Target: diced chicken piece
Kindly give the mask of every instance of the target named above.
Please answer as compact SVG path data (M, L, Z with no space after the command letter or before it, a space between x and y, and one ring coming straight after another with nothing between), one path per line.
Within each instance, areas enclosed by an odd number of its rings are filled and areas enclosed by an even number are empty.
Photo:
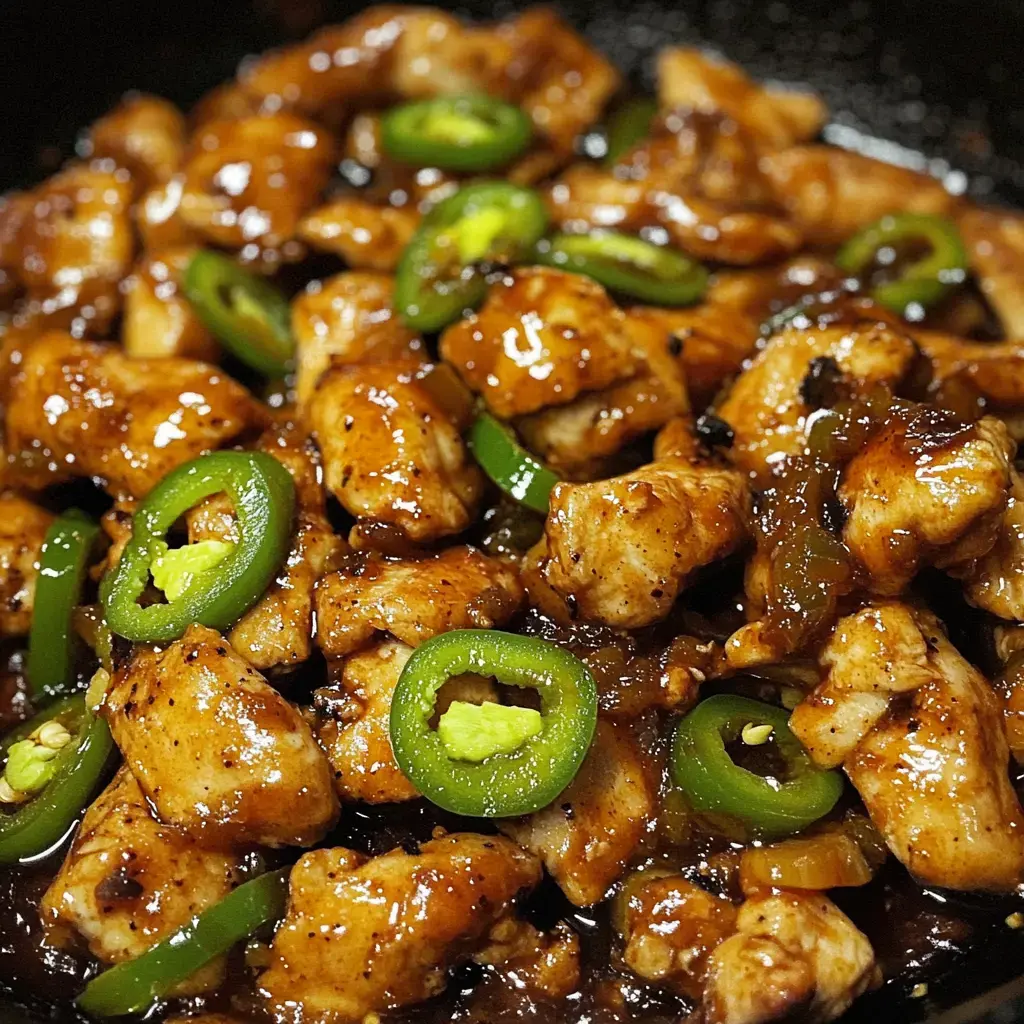
M76 933L84 939L92 955L106 964L132 960L189 923L193 917L221 900L243 880L240 855L202 846L183 832L159 822L153 815L141 789L128 768L123 766L107 788L86 811L69 852L39 905L49 943L73 947ZM214 987L223 979L224 963L220 957L187 981L183 995Z
M317 288L309 288L295 299L292 306L292 329L296 342L297 379L296 384L297 401L302 407L310 400L321 376L333 364L347 364L425 358L426 352L421 339L403 324L393 309L393 279L383 274L363 272L338 274L326 280Z
M600 720L590 750L572 784L546 808L520 819L500 819L499 828L519 844L539 856L569 901L578 906L589 906L602 901L644 839L656 809L657 790L649 753L645 753L627 725Z
M741 474L732 470L695 466L683 459L666 459L610 480L582 484L558 483L552 493L544 537L529 554L530 568L524 580L532 598L548 614L562 621L578 618L621 628L638 628L664 618L694 571L734 551L746 540L749 493Z
M335 143L318 124L287 113L208 123L194 135L183 165L184 181L179 214L188 226L216 244L239 249L252 242L271 249L293 237L302 215L316 204L330 174Z
M274 939L271 966L258 980L260 992L274 1018L296 1024L344 1024L424 1000L444 990L447 969L472 955L494 924L509 915L518 896L534 888L542 878L538 860L504 838L469 834L454 834L425 843L417 854L397 850L370 860L347 849L321 849L304 855L292 870L288 912Z
M320 579L333 569L348 547L333 531L327 517L319 454L304 432L293 423L283 423L267 430L255 447L276 457L290 471L296 486L296 522L289 553L279 573L255 605L241 617L228 634L230 645L258 670L290 669L307 660L312 652L314 588ZM189 513L189 542L208 540L238 541L237 525L229 498L218 494Z
M898 604L881 604L842 619L820 659L829 674L812 695L795 709L789 726L820 765L842 764L889 847L920 883L955 889L1009 891L1024 880L1024 815L1008 776L1009 753L1004 729L1002 703L989 684L950 643L933 615Z
M205 93L189 112L189 124L195 130L212 121L237 120L258 114L261 108L261 101L234 79L224 82Z
M322 579L317 589L316 606L319 646L328 657L345 656L366 646L378 631L388 633L413 647L447 630L466 628L493 629L504 625L522 605L523 590L514 567L469 547L453 547L421 559L388 560L364 552L351 558L346 566Z
M872 591L895 596L906 586L924 563L948 569L989 553L997 539L1007 504L1013 446L1001 421L988 417L968 425L945 411L931 406L914 405L890 415L885 425L847 465L837 495L848 514L842 536L848 548L869 573Z
M259 843L268 846L313 845L334 825L339 811L329 764L299 712L263 679L215 630L192 625L182 638L161 651L140 647L113 679L101 711L130 768L161 818L205 842Z
M644 318L627 315L626 329L638 362L637 372L633 377L606 390L583 395L568 405L548 408L518 421L517 427L531 451L553 467L574 478L595 475L604 460L633 440L661 427L674 417L688 414L690 410L685 377L677 353L681 343L662 325Z
M390 743L389 721L393 691L413 649L394 640L386 640L346 659L337 693L327 690L317 691L318 703L330 694L328 705L333 715L318 725L317 736L328 757L333 771L335 788L343 801L360 801L371 804L400 802L417 798L420 794L395 762Z
M132 274L125 282L122 339L126 353L135 358L156 358L172 356L213 361L218 357L219 347L184 295L182 289L182 280L185 269L197 249L189 245L151 252L137 264Z
M375 204L357 196L347 196L336 199L306 215L298 225L297 235L316 249L338 255L352 268L393 272L403 251L419 224L421 215L413 208Z
M0 196L0 299L4 309L11 307L22 289L19 273L21 258L21 249L18 236L22 226L33 211L34 199L31 192L10 192Z
M836 267L816 256L798 255L778 266L762 268L718 271L711 278L704 300L713 307L722 306L745 315L757 323L809 296L815 296L835 288L840 284L844 276Z
M728 900L710 893L679 875L653 879L630 890L625 911L624 961L633 972L645 980L668 986L686 998L697 1002L702 995L711 951L735 931L736 909Z
M728 379L738 372L744 361L753 351L759 332L757 322L745 314L726 305L706 302L692 308L675 310L650 307L635 307L626 311L630 324L644 323L649 330L664 329L679 347L678 358L684 372L685 382L692 406L699 410L705 407Z
M129 171L135 181L145 188L166 182L179 168L184 154L186 142L186 125L184 116L171 102L152 95L137 94L125 98L118 106L92 125L88 138L90 156L111 159Z
M1015 470L1011 470L1011 483L1007 503L999 527L996 542L991 551L953 574L963 580L965 595L970 603L1004 619L1024 622L1024 482Z
M309 404L308 415L323 454L326 485L350 514L396 525L414 541L424 541L459 532L471 523L484 486L481 472L472 462L457 429L417 377L417 368L403 362L334 367L322 380Z
M736 934L723 942L711 955L706 987L697 1017L701 1024L756 1024L785 1019L796 1013L806 1024L819 1024L839 1018L857 997L880 982L881 977L870 942L838 908L823 895L781 892L750 897L739 910Z
M1007 741L1011 755L1018 764L1024 762L1024 659L1019 655L1021 641L1024 641L1024 628L1018 625L1013 627L1003 627L1002 643L997 643L997 648L1004 647L1008 639L1016 649L1011 653L1007 653L1003 672L993 681L993 687L1001 703Z
M165 182L154 186L140 197L134 208L134 220L145 250L149 251L202 244L202 235L188 225L181 215L181 202L184 191L184 175L178 172Z
M46 533L53 521L52 515L28 501L13 494L5 494L0 497L0 636L15 637L27 635L31 626L36 584L39 572L39 561Z
M932 387L937 397L936 404L943 404L943 393L950 383L964 382L973 395L981 399L990 410L1001 410L1007 413L1024 405L1024 343L1012 341L1004 342L979 342L935 332L915 329L912 335L932 364L934 380Z
M544 268L528 268L514 271L507 280L493 287L480 310L445 330L441 340L441 355L455 367L471 389L481 395L495 414L506 419L539 411L546 406L568 404L583 392L602 389L632 376L640 363L640 355L634 352L623 312L615 306L601 286L582 276Z
M7 391L4 423L8 478L14 483L39 488L72 477L94 477L114 495L143 496L172 469L206 451L224 446L263 422L266 413L245 389L211 365L182 359L133 360L113 346L80 341L60 332L50 332L28 347Z
M979 280L981 290L998 315L1006 334L1013 338L1024 338L1024 285L1021 280L1024 273L1024 218L1017 212L993 208L971 207L962 211L956 221L967 249L971 268Z
M887 214L905 212L944 215L954 208L956 201L935 178L908 169L891 165L853 152L822 144L792 148L765 155L761 165L772 186L775 196L812 245L838 245Z
M68 324L76 313L91 323L93 331L103 332L120 309L119 281L128 273L132 262L134 243L129 208L133 191L128 174L74 165L47 180L31 193L31 204L24 208L13 244L19 258L13 274L54 326Z
M738 65L716 59L695 49L674 47L662 50L658 56L658 99L661 110L692 110L700 113L725 115L747 130L766 149L783 149L808 140L817 134L827 118L827 110L818 95L756 85Z
M877 383L896 385L910 369L917 351L911 339L886 327L868 322L856 327L835 326L806 330L788 328L773 337L732 385L714 412L732 427L736 438L730 454L734 463L755 478L766 479L775 463L802 447L805 425L814 408L804 400L803 384L815 360L832 360L840 369L850 390L865 391Z
M580 979L580 939L565 923L559 923L549 934L542 933L528 923L514 918L505 918L495 925L488 936L489 944L473 957L476 963L494 967L501 980L519 992L523 991L534 1001L556 1001L564 999L578 988ZM486 980L474 994L474 1003L485 1007L490 995L490 987Z

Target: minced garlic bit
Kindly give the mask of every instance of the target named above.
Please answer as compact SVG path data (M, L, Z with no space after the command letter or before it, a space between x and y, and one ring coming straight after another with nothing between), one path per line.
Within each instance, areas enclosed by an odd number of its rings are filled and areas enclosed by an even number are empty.
M1012 913L1005 918L1005 924L1012 929L1018 929L1024 926L1024 914L1018 911Z
M749 723L743 727L741 734L742 741L747 745L754 746L762 745L767 742L773 730L772 724L761 724Z
M910 992L910 998L919 999L925 997L928 992L928 984L923 982L915 985Z

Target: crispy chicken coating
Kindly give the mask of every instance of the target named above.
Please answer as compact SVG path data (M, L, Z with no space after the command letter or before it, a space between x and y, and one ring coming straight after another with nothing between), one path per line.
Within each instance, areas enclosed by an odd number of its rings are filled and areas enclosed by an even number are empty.
M841 536L849 549L868 572L870 589L880 594L897 595L911 580L923 563L948 568L989 553L1001 528L1009 491L1011 458L1015 447L1002 422L987 416L971 426L932 406L916 405L895 414L852 460L843 474L837 496L848 514Z
M509 914L518 896L538 885L542 874L538 860L506 839L472 834L454 834L425 843L416 854L397 850L370 860L347 849L322 849L304 855L292 870L288 914L274 937L271 966L258 980L267 1008L277 1019L308 1024L354 1024L371 1015L427 999L445 989L447 969L472 955L494 924Z
M603 288L591 279L557 270L537 267L515 270L507 279L492 288L480 310L445 330L441 340L441 356L456 368L469 387L482 396L495 415L506 419L531 413L552 405L565 405L584 392L601 389L632 376L640 364L639 354L634 352L623 312L612 302Z
M185 118L173 104L159 97L145 94L135 94L127 97L111 111L93 124L89 132L88 141L91 156L112 159L131 174L132 178L143 188L149 188L167 181L179 169L185 150L187 135Z
M317 738L327 755L333 772L336 791L343 802L394 803L414 799L420 794L395 762L390 743L389 722L392 696L402 670L413 649L398 641L386 640L346 659L338 688L317 691L317 702L330 708L331 716L317 726Z
M593 743L576 777L566 790L547 807L521 819L502 819L497 823L502 831L541 859L570 902L578 906L589 906L602 901L642 842L655 812L657 790L649 757L627 725L599 720Z
M48 332L27 348L9 387L4 414L7 480L34 489L74 477L93 477L114 495L143 496L172 469L202 453L229 444L250 429L261 425L267 415L253 397L239 384L210 365L183 359L133 359L113 346L76 340L61 332Z
M451 629L472 628L489 629L502 627L523 603L524 591L514 567L464 545L418 559L385 559L366 552L351 557L343 568L325 577L317 587L316 604L319 646L328 657L346 656L366 646L378 632L388 633L412 647Z
M842 373L849 388L864 392L877 383L897 384L909 370L916 352L912 339L882 325L866 323L855 327L832 326L807 330L788 328L771 338L749 366L734 382L714 411L732 427L736 439L731 451L732 462L755 478L765 479L782 456L800 450L806 425L815 408L806 401L802 386L814 360L832 360Z
M294 236L301 216L316 204L328 178L333 160L334 143L322 127L311 121L286 113L207 123L193 136L183 165L184 181L179 215L188 226L216 245L239 249L253 242L267 249L279 246Z
M278 575L257 602L236 623L228 634L230 645L260 672L293 668L308 659L312 652L314 588L319 580L332 569L348 547L343 540L335 535L327 517L319 454L302 429L288 421L271 427L261 437L255 447L276 457L291 473L296 486L296 515L290 550ZM222 494L208 499L189 514L189 541L218 540L237 541L237 525L229 499Z
M746 540L749 494L741 473L732 470L694 465L683 459L672 457L610 480L582 484L558 483L552 493L544 537L530 552L526 584L532 599L548 614L563 621L579 618L621 628L638 628L664 618L694 571L734 551Z
M483 487L482 474L470 458L456 427L422 384L408 362L335 367L322 379L309 405L308 416L323 455L325 479L328 488L351 514L393 524L415 541L426 541L462 531L472 522Z
M1024 879L1024 813L1007 775L1009 756L1000 699L976 669L951 645L934 616L896 602L869 607L840 621L820 660L828 672L824 682L794 711L789 725L820 765L842 764L888 846L919 882L953 889L1012 890Z
M367 272L347 272L332 277L297 296L292 305L292 329L296 344L296 395L299 406L307 405L323 373L332 365L425 358L426 350L419 336L404 325L393 309L393 279L383 274Z
M854 152L822 145L794 146L765 156L760 163L776 197L811 245L838 245L887 214L905 212L945 215L954 208L956 201L935 178L908 169L891 165Z
M185 925L197 914L221 900L243 880L240 855L200 845L194 838L156 819L129 768L123 766L110 784L87 810L61 867L41 901L40 911L50 944L72 946L76 933L84 939L92 955L105 963L132 960ZM187 981L183 994L199 992L217 986L224 976L224 960L219 958Z
M138 264L124 283L124 309L122 331L122 341L126 354L136 358L180 357L215 361L219 354L219 346L183 294L182 279L188 263L197 250L194 246L179 246L149 252Z
M135 226L146 251L202 244L202 235L187 224L181 214L181 202L184 191L185 175L179 171L165 182L153 186L138 199L133 210Z
M663 110L690 110L707 114L713 113L725 115L749 132L764 149L784 149L815 137L827 118L827 109L816 94L785 90L756 84L735 64L717 59L696 49L676 47L659 52L657 65L659 106Z
M215 630L192 625L182 638L161 651L143 647L115 674L101 711L130 768L161 818L204 842L260 843L268 846L313 845L336 823L338 809L329 764L299 712L263 679Z
M967 248L971 268L978 279L981 291L997 313L1006 334L1011 338L1024 339L1024 285L1020 279L1024 270L1024 218L1018 213L1001 209L971 206L959 212L957 225Z
M517 991L525 991L533 1001L555 1001L564 999L579 987L581 971L580 937L562 921L549 933L542 933L527 922L514 918L505 918L494 926L488 936L489 944L473 956L476 963L496 967L498 978ZM474 1002L485 1007L491 993L486 982L474 995Z
M342 196L308 213L300 222L297 229L298 236L316 249L338 255L352 268L382 271L394 271L400 257L420 222L420 216L416 209L375 204L357 196Z
M31 625L36 585L40 569L39 561L46 534L54 518L51 514L22 498L12 494L5 494L0 497L0 636L14 637L27 635Z
M697 1018L702 1024L754 1024L783 1019L794 1013L809 1024L819 1024L839 1018L856 998L882 980L869 941L839 909L824 895L781 891L752 896L741 906L737 918L737 933L720 944L710 956L707 984Z

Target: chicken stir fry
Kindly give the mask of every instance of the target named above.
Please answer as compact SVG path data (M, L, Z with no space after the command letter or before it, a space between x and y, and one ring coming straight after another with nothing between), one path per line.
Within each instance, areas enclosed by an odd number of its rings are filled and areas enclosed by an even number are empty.
M1019 922L1024 870L1024 462L1024 218L951 195L936 179L819 142L828 111L813 93L756 81L737 65L678 46L658 56L654 97L628 97L617 70L553 10L529 8L495 24L469 24L432 7L380 6L250 62L187 114L160 97L133 94L91 125L72 164L0 204L0 619L5 664L0 702L0 984L98 1020L126 1016L178 1024L502 1024L828 1022L883 985L893 992L948 968L950 952L984 938L977 913Z

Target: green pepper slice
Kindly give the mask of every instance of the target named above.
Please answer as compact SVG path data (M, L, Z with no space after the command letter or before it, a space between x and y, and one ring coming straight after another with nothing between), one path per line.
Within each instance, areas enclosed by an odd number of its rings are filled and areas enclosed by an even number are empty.
M433 98L401 105L386 112L381 121L381 140L384 151L394 159L417 166L472 173L487 171L507 165L528 147L532 136L532 120L520 108L486 95L468 94Z
M724 813L739 819L756 831L773 836L798 832L829 812L842 794L843 782L840 772L819 769L788 726L789 713L771 705L734 695L715 695L701 702L679 722L673 739L670 766L672 777L698 811ZM783 779L763 776L738 765L727 750L727 744L739 742L744 729L749 726L769 726L773 755L783 763Z
M469 444L474 456L489 478L505 493L518 502L538 512L547 513L550 493L559 477L518 444L512 429L485 412L478 416L471 427L468 436Z
M533 254L537 263L589 277L611 290L630 297L661 306L686 306L697 302L707 290L708 271L699 263L671 249L656 245L634 236L602 231L585 234L557 234L538 243Z
M430 801L451 812L474 817L504 817L531 813L551 803L575 776L589 748L596 727L597 711L596 684L585 665L564 649L543 640L492 630L454 630L434 637L418 647L405 666L394 693L390 715L390 736L395 758L405 774ZM478 761L453 758L441 734L430 727L438 691L449 678L467 672L493 676L503 684L536 689L540 697L542 729L510 750L495 746L496 752Z
M607 151L604 161L606 166L613 167L619 159L650 134L652 124L658 112L658 103L653 97L636 97L623 103L614 110L608 125L607 136Z
M156 485L134 513L131 536L116 567L101 581L100 598L110 630L135 642L167 642L179 638L191 623L224 629L231 625L261 597L288 553L295 499L294 481L283 465L267 453L226 451L204 455L175 469ZM177 600L141 606L138 602L149 580L151 563L163 550L166 533L183 514L207 497L224 491L233 503L240 536L238 544L216 566L195 573Z
M878 257L880 252L911 243L925 243L928 253L903 267L897 279L877 285L871 291L872 299L901 316L912 303L927 308L942 299L951 289L965 281L968 265L966 249L955 225L945 218L922 214L905 213L885 216L847 241L836 256L836 263L843 271L855 275L862 274Z
M395 305L406 324L416 330L428 332L440 330L482 302L487 288L485 276L488 265L515 263L528 253L547 228L547 213L537 192L504 182L482 182L464 187L434 207L425 217L403 253L396 272Z
M81 1011L98 1017L110 1017L142 1013L202 967L265 924L283 918L287 901L289 868L283 868L243 883L219 902L198 915L172 935L135 959L118 964L92 979L75 1002Z
M81 596L89 554L100 528L79 511L72 509L58 518L47 532L42 549L29 638L28 667L29 682L34 696L55 695L69 684L72 667L73 642L72 613Z
M271 378L284 376L290 369L295 347L291 331L290 307L284 296L275 288L257 275L245 270L223 255L207 250L200 250L189 261L183 277L184 293L202 322L234 356L256 371Z
M113 749L113 742L106 723L87 709L84 695L78 694L61 700L11 732L0 745L4 753L49 722L61 723L73 737L57 753L49 765L49 780L38 794L12 812L0 815L0 864L24 862L47 852L62 840L96 789Z

